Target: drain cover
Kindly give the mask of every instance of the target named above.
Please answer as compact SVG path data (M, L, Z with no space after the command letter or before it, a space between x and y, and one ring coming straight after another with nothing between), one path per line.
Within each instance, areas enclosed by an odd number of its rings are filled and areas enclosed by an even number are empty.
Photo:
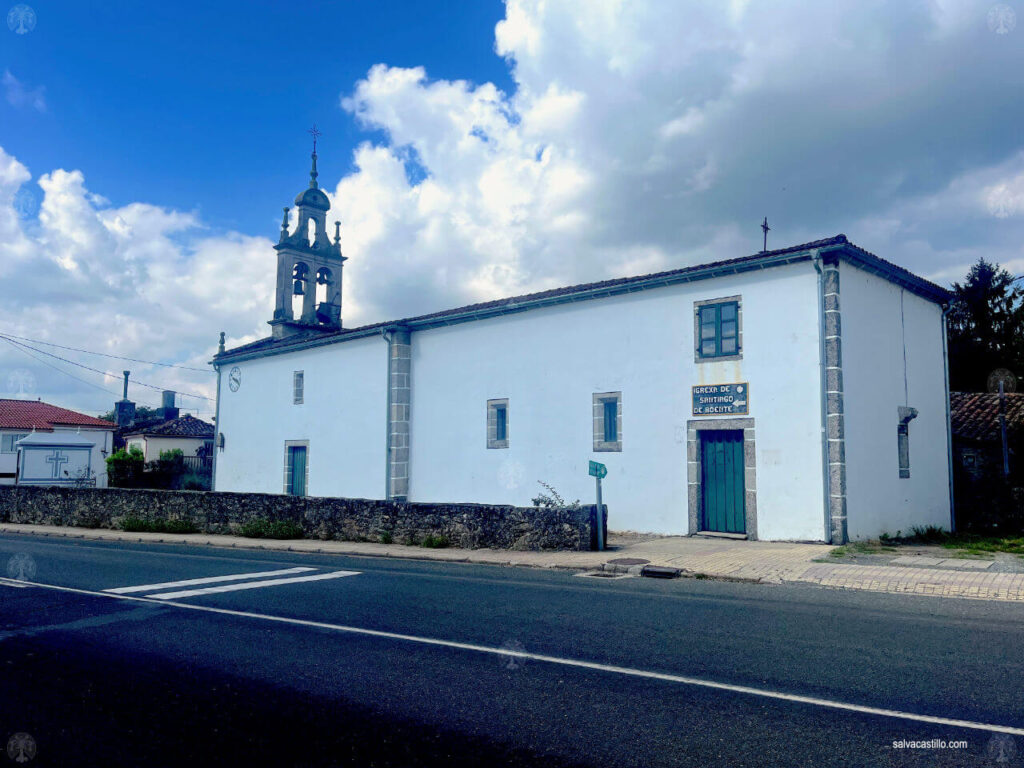
M630 558L619 558L607 561L611 564L630 566L637 565L644 565L649 563L649 560L640 558Z

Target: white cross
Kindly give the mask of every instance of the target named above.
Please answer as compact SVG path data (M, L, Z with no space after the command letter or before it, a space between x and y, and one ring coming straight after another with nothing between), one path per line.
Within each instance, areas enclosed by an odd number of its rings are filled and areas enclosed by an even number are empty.
M71 460L66 456L62 455L62 453L59 449L55 449L52 456L45 459L45 461L52 464L52 478L57 480L60 476L61 465L68 463Z

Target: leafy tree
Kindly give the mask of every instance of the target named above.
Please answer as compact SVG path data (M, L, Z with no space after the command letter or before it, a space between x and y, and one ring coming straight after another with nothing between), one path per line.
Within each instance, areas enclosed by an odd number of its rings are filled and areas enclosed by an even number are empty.
M951 389L955 391L986 391L988 374L996 368L1007 368L1019 376L1024 370L1024 292L1009 272L1000 266L981 258L971 268L963 283L953 283L954 296L949 314L948 334Z
M136 408L135 419L136 422L155 420L159 417L158 409L145 406L139 406ZM116 423L116 413L113 409L98 416L98 418Z

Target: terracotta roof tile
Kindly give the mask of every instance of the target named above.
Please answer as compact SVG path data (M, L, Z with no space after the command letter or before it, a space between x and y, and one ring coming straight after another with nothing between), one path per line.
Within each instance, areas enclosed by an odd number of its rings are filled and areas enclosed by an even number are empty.
M116 425L110 422L43 402L13 399L0 399L0 429L20 429L50 431L55 427L77 426L114 429Z
M187 414L175 419L128 430L124 436L142 434L156 436L171 437L214 438L214 426Z
M951 392L950 396L951 418L953 435L958 438L987 441L1000 439L999 404L999 394L987 393L969 393ZM1024 430L1024 393L1007 393L1006 398L1006 420L1008 432L1012 433Z

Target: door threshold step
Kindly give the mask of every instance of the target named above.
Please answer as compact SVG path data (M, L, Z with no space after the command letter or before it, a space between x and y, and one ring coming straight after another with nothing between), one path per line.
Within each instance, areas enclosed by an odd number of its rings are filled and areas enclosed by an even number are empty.
M734 533L710 531L700 531L690 536L704 538L721 538L737 540L748 540L748 535L744 533Z

